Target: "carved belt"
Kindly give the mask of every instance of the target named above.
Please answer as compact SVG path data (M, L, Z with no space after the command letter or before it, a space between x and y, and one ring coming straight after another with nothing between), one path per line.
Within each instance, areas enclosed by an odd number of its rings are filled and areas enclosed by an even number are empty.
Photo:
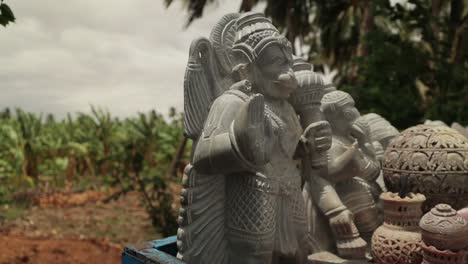
M271 194L289 196L296 191L300 191L300 180L293 178L272 179L256 175L248 175L241 177L241 184L245 185L254 189L260 191Z

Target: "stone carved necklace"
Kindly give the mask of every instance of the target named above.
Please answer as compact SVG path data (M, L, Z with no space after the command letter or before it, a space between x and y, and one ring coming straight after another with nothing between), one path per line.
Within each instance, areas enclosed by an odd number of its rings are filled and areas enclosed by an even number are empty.
M273 101L267 100L265 103L265 115L270 118L273 122L274 131L278 131L278 136L279 144L283 153L287 155L288 157L292 157L297 146L300 137L300 133L291 132L285 128L288 127L295 128L291 131L300 131L300 126L298 120L294 120L295 113L290 106L288 110L288 101Z

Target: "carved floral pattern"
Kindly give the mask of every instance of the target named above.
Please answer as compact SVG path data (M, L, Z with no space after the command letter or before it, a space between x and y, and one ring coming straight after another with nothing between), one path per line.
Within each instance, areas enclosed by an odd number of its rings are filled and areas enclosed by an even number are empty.
M468 205L468 140L456 131L448 127L441 126L419 125L404 131L394 138L385 152L383 168L384 179L387 187L390 191L397 192L400 190L400 182L402 177L407 177L408 190L412 192L425 194L428 198L423 208L425 212L438 203L450 203L454 208L459 209Z

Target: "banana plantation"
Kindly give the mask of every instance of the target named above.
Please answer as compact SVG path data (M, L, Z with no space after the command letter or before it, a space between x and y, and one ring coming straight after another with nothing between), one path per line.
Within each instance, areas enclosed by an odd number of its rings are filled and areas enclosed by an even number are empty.
M108 111L92 106L90 113L68 114L64 120L58 120L52 115L44 116L26 112L20 109L13 110L5 109L0 114L0 204L7 204L19 193L29 190L44 192L55 192L71 185L74 191L106 187L115 190L109 199L114 199L129 191L137 191L152 221L168 230L176 226L172 216L174 210L171 206L174 194L169 188L170 183L177 182L187 159L186 146L187 142L183 135L182 124L182 115L171 109L168 119L155 111L147 113L139 113L133 117L122 119L112 116Z

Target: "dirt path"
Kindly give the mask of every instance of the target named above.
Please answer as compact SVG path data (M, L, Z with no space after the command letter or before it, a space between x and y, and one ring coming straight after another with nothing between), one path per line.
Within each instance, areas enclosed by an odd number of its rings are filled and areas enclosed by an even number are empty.
M76 206L64 206L60 208L37 206L30 208L15 219L10 219L3 223L0 222L0 264L7 263L36 263L41 264L82 263L120 263L120 254L124 246L130 243L137 243L162 237L153 228L146 212L140 205L138 194L130 193L117 200L106 204L94 201Z
M106 204L94 201L80 206L74 206L59 208L54 208L49 206L45 208L36 206L29 209L19 218L10 220L4 224L2 229L10 234L19 234L31 237L72 238L81 239L104 239L114 243L123 245L162 237L153 228L146 212L140 205L139 201L139 197L137 193L129 193L116 201L110 202Z
M109 264L120 263L120 255L122 248L108 243L94 240L57 239L33 238L16 235L4 235L0 237L0 264L27 263L48 264L71 263L92 263Z

